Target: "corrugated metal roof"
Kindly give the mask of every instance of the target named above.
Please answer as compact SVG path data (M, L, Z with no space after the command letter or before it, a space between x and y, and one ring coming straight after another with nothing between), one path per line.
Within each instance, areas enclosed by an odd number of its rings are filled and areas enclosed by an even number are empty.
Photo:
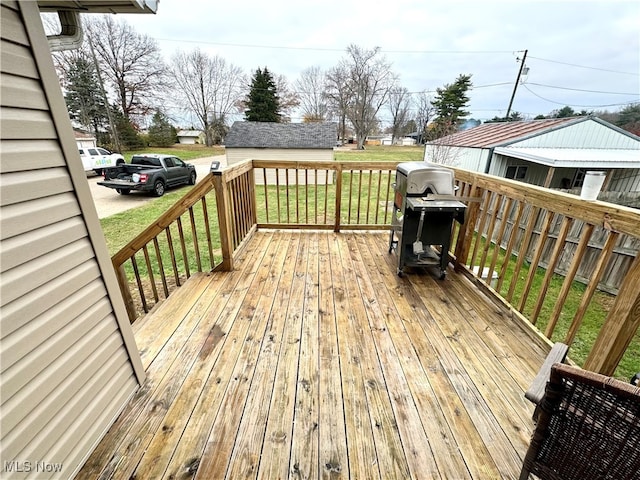
M498 147L494 149L495 154L504 155L558 168L564 167L575 168L601 168L605 169L616 168L640 168L640 149L604 149L582 148L532 148L510 147Z
M225 148L282 148L325 149L334 147L337 137L337 124L328 122L316 123L285 123L263 122L234 122L225 140Z
M506 144L516 140L521 139L533 134L562 126L587 120L590 117L574 117L570 118L548 119L538 120L496 123L486 123L465 131L460 132L441 138L434 142L428 142L440 145L467 147L488 148Z

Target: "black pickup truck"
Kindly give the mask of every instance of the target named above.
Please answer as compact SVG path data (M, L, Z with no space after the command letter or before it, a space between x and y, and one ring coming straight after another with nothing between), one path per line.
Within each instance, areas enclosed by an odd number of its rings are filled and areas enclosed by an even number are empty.
M195 167L174 156L158 154L133 155L130 164L122 164L115 168L105 170L105 179L97 184L114 189L121 195L127 195L133 190L145 191L150 192L156 196L162 196L167 187L183 184L196 184L196 174Z

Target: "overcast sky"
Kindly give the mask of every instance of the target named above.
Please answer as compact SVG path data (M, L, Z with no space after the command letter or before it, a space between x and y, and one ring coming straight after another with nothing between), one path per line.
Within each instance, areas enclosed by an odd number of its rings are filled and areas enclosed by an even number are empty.
M198 47L212 55L218 55L249 73L265 66L275 74L284 74L292 85L304 69L313 66L330 69L344 57L346 47L352 43L365 48L380 47L402 84L411 92L431 90L453 82L459 74L471 74L474 87L470 94L471 117L482 120L505 115L524 51L529 50L526 62L529 72L518 87L512 110L531 118L568 105L575 109L617 111L626 104L640 101L640 0L574 1L515 0L507 1L457 1L397 0L385 3L360 0L287 1L283 0L257 1L161 0L156 15L122 15L137 31L155 38L167 59L177 50L188 51Z

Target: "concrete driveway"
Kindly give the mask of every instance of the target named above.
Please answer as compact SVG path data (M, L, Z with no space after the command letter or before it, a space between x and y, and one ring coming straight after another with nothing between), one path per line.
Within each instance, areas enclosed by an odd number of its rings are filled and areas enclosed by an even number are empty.
M129 195L119 195L115 190L98 185L97 182L103 179L100 176L89 174L87 178L99 218L104 218L123 211L140 206L152 201L156 198L147 193L139 192L133 192ZM197 177L198 182L208 174L210 169L210 165L212 161L220 161L222 166L226 166L226 155L217 155L219 156L203 157L187 161L196 167ZM177 187L169 190L169 192L178 190L182 187Z

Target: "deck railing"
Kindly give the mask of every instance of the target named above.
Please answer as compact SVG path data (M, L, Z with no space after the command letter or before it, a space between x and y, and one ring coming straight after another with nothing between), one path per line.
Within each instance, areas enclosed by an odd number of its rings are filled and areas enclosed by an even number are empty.
M640 254L626 256L626 262L610 265L611 253L624 236L640 239L640 210L598 201L585 201L574 195L454 168L460 196L477 197L479 201L470 203L466 222L458 236L455 251L458 269L464 269L486 279L485 283L519 316L539 327L546 338L572 345L576 340L588 309L602 309L598 316L605 319L597 328L597 336L584 363L586 369L612 375L634 337L640 323ZM600 279L608 268L620 269L622 278L617 297L608 302L594 301ZM588 281L585 286L575 284L576 275L581 268ZM596 235L605 242L602 248L594 248L590 243ZM556 273L560 263L565 265L562 276ZM543 257L547 259L543 269L540 262ZM577 232L578 238L569 238Z
M619 294L602 301L596 292L599 280L609 266L611 254L622 235L640 239L640 211L602 202L587 202L576 196L486 175L455 169L459 196L469 198L466 222L454 229L452 258L457 269L476 279L480 285L511 309L514 317L534 323L548 339L572 342L592 342L584 367L611 375L634 339L640 320L640 255L628 255L627 264L615 266L622 270ZM114 256L113 260L132 321L167 295L195 270L233 270L233 256L257 228L389 230L391 221L396 162L308 162L248 160L209 175L152 225ZM597 338L584 340L578 333L588 310L602 309L595 317L606 318L596 329ZM590 243L596 232L605 245L595 252ZM575 283L578 271L589 280L584 287ZM165 265L170 263L174 281L169 283ZM561 276L556 273L560 263L565 266ZM209 263L205 266L202 260L208 253ZM635 336L633 351L639 349ZM591 267L584 269L585 258ZM578 238L570 238L578 230Z

